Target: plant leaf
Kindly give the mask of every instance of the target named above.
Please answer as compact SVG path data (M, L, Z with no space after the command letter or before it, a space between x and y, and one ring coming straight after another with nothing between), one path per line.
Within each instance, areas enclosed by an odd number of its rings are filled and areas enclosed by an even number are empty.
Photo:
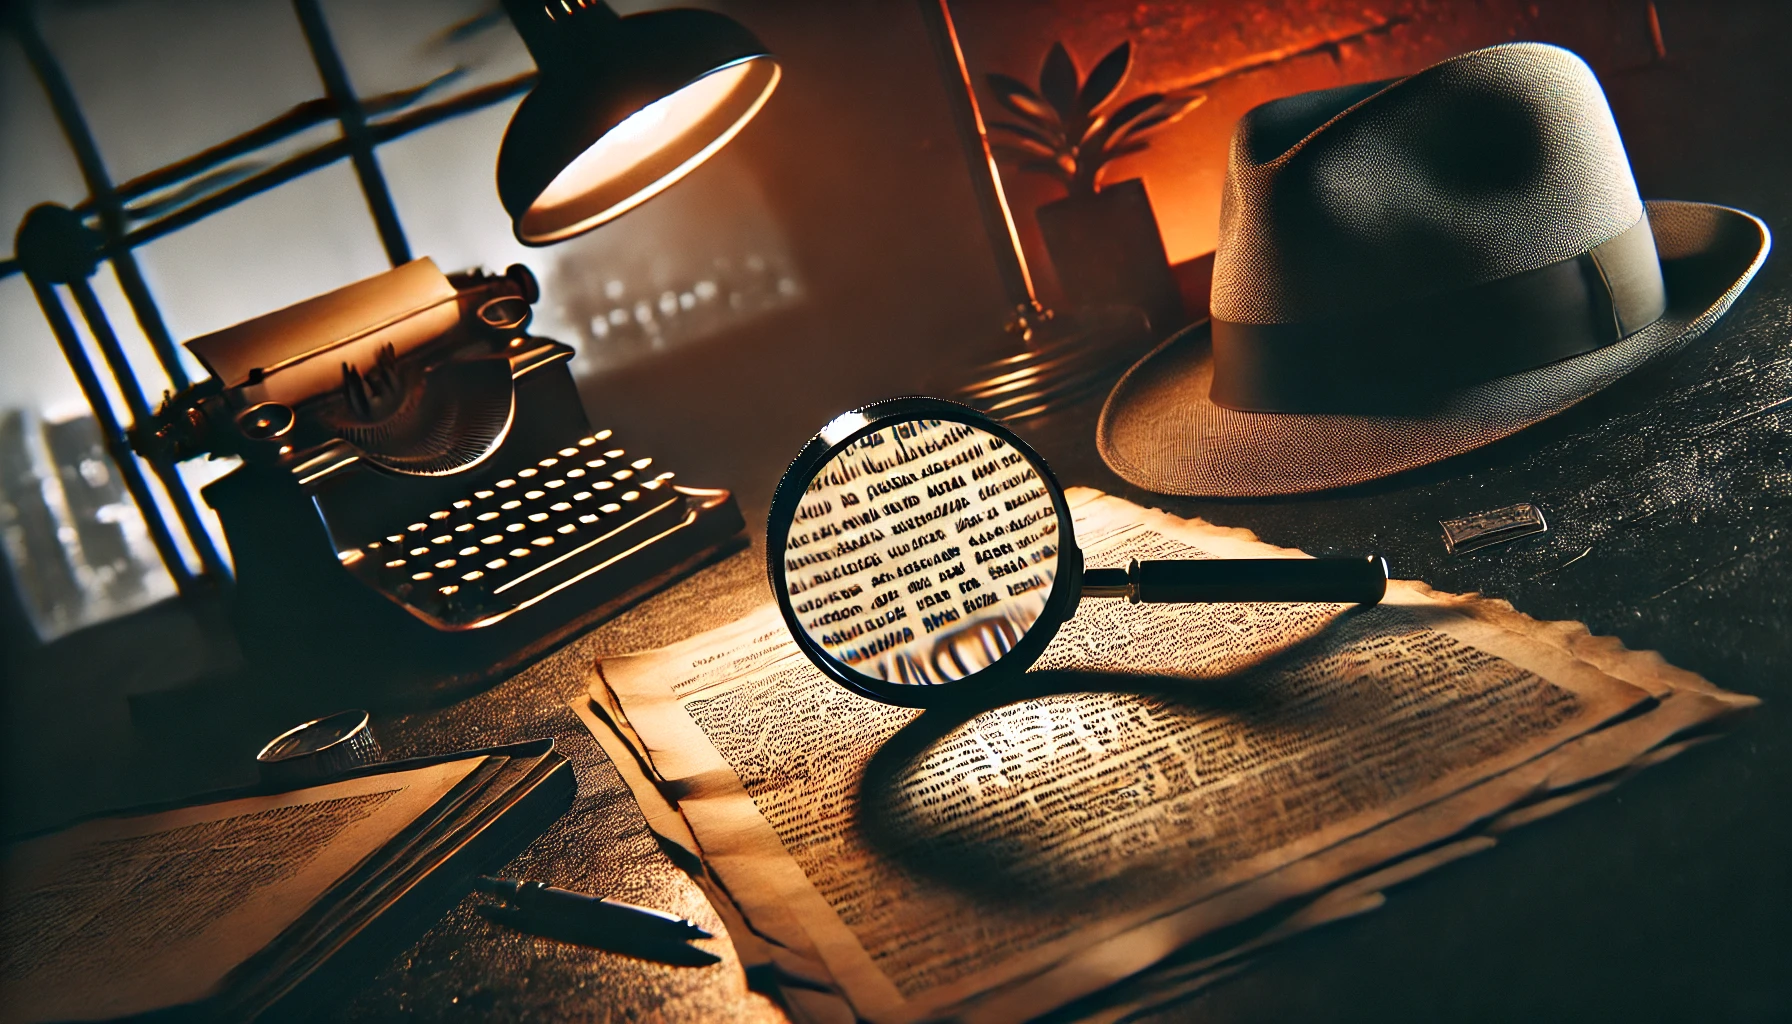
M1104 164L1148 149L1151 143L1140 140L1113 147L1102 154L1102 160Z
M1075 159L1099 162L1101 153L1113 143L1115 135L1131 121L1156 107L1166 96L1162 93L1147 93L1128 101L1110 114L1097 118L1075 147ZM1094 172L1093 166L1088 173L1092 176Z
M1105 127L1110 134L1118 131L1131 121L1155 107L1166 98L1164 93L1147 93L1136 97L1122 105L1107 117Z
M1179 118L1188 112L1205 103L1208 97L1206 93L1195 89L1180 90L1167 94L1171 100L1179 104L1179 108L1175 116Z
M1054 147L1045 146L1028 140L993 142L990 146L995 154L1019 161L1039 159L1054 160L1060 159L1062 154Z
M1111 141L1109 149L1117 148L1169 122L1173 118L1167 113L1155 113L1134 122L1125 130L1117 134Z
M1068 148L1063 143L1061 134L1055 131L1045 131L1029 125L1005 121L994 121L987 124L987 130L993 133L1000 132L1034 143L1049 150L1055 155Z
M991 73L986 76L987 85L1000 104L1012 112L1044 129L1056 128L1060 123L1058 116L1030 87L1010 76L997 73Z
M1062 42L1055 42L1043 61L1039 78L1039 95L1055 109L1062 123L1068 127L1077 120L1078 75L1074 64Z
M1102 154L1092 176L1091 186L1097 191L1101 188L1103 176L1113 162L1123 157L1149 149L1149 142L1139 141L1116 147Z
M1096 64L1083 84L1078 99L1079 114L1086 119L1114 93L1124 79L1130 66L1130 41L1122 43L1111 51Z
M1073 177L1071 173L1064 168L1062 164L1055 161L1035 160L1029 160L1019 164L1017 169L1021 171L1044 174L1053 178L1068 186L1072 183Z
M1168 97L1147 116L1139 118L1113 136L1110 147L1123 145L1163 126L1178 120L1203 103L1207 98L1204 93L1176 94Z

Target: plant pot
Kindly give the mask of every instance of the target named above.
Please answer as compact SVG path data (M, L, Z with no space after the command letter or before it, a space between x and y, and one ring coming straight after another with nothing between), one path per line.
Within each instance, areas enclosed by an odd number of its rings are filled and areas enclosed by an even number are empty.
M1110 185L1091 195L1071 196L1040 207L1035 215L1068 305L1073 307L1134 306L1148 315L1153 333L1161 337L1188 322L1181 297L1169 266L1159 230L1144 184L1141 179L1131 179Z

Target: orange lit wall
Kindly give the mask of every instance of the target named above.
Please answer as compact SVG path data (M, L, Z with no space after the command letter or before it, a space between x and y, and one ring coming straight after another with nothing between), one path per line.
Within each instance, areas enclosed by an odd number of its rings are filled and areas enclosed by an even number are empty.
M1304 91L1405 75L1460 52L1500 42L1529 39L1559 43L1581 53L1601 75L1624 74L1654 59L1646 0L1588 0L1572 3L1534 4L1512 0L1404 2L1369 0L1155 0L959 0L951 5L987 118L1006 116L981 86L985 73L998 70L1035 85L1041 60L1053 42L1062 39L1082 73L1111 48L1129 38L1134 46L1133 70L1117 95L1123 100L1141 92L1179 88L1238 67L1248 68L1203 87L1209 98L1182 120L1158 132L1150 150L1117 161L1106 174L1107 182L1143 177L1157 214L1168 256L1174 264L1208 253L1215 246L1219 200L1230 134L1237 117L1261 102ZM1060 185L1040 176L1018 173L1004 163L1004 181L1029 257L1048 297L1055 287L1031 211L1061 195ZM1659 18L1671 46L1675 4L1662 2Z

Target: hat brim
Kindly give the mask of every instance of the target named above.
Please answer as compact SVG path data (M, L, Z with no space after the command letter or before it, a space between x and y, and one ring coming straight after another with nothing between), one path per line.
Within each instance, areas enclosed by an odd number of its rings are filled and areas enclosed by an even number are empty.
M1667 310L1657 322L1617 343L1574 357L1444 394L1422 414L1391 416L1241 412L1216 405L1208 398L1213 370L1209 324L1204 322L1177 334L1141 359L1119 379L1102 409L1097 428L1097 447L1104 461L1124 480L1155 493L1190 496L1257 497L1320 491L1373 480L1483 446L1561 412L1656 357L1668 353L1708 330L1729 308L1762 265L1772 242L1767 225L1749 213L1718 205L1654 200L1647 208L1668 294Z

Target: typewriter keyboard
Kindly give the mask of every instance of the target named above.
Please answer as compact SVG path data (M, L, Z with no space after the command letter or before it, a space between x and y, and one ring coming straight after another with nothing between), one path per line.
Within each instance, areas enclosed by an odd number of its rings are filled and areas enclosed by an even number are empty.
M343 563L358 576L442 628L470 628L544 598L684 521L684 497L671 486L672 472L655 472L650 458L635 458L613 443L607 429L584 438L411 523L403 524L388 535L338 554Z

